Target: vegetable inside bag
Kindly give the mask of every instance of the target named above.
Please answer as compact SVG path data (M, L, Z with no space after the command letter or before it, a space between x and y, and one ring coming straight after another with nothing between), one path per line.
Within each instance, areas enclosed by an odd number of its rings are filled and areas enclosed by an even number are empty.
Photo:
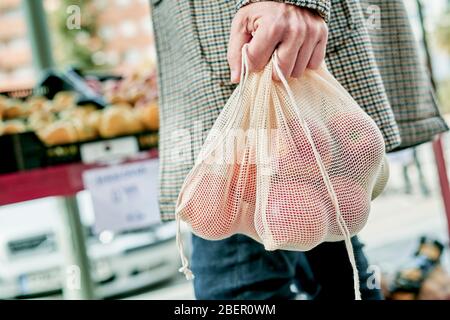
M384 141L381 132L373 121L327 70L324 66L317 70L307 70L301 78L286 80L279 68L275 54L263 71L256 73L248 73L247 55L244 47L241 83L229 99L215 123L181 189L176 208L178 225L182 219L191 227L193 233L207 240L220 240L236 234L244 234L263 244L267 250L286 250L307 251L326 241L345 241L353 269L356 299L360 299L358 274L350 238L361 230L367 222L372 198L380 194L386 183L388 175ZM183 265L180 271L192 278L187 259L183 256L181 238L177 237ZM272 81L273 67L282 82Z

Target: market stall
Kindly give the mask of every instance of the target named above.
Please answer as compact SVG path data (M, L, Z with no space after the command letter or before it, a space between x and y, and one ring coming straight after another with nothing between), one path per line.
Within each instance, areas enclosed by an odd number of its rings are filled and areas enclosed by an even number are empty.
M0 206L48 197L60 197L62 219L66 232L61 245L65 250L66 269L74 265L79 267L80 288L64 287L64 296L69 299L95 299L91 280L89 263L86 251L85 238L76 197L77 193L85 189L83 174L96 168L116 167L132 163L141 163L158 157L157 147L158 143L159 113L157 101L156 75L154 69L133 73L124 78L115 76L82 75L78 70L69 69L62 72L54 71L44 10L41 1L23 1L29 27L35 65L41 70L41 80L34 88L0 93L0 147L1 151L0 184Z

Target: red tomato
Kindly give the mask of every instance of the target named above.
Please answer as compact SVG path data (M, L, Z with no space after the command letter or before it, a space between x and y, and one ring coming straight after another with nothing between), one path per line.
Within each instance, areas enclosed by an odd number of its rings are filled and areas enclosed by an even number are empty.
M298 121L291 120L288 124L288 130L280 129L278 138L274 148L275 149L277 173L283 176L295 176L301 178L304 182L315 181L322 175L312 146L304 130ZM322 162L327 170L331 167L332 155L332 139L326 128L318 123L311 121L308 125L314 144L320 156Z
M241 204L240 210L241 218L240 223L238 229L238 233L240 233L248 236L258 241L260 241L260 240L255 228L255 220L254 222L255 214L255 206L247 202L243 201Z
M231 196L235 198L235 202L237 209L239 212L240 221L237 230L239 232L255 238L256 234L254 223L254 216L256 201L256 165L247 163L248 164L236 165L234 167L234 173L231 185L232 185L231 190L232 188Z
M309 250L321 243L324 239L327 233L326 206L324 201L318 196L317 191L314 187L308 184L293 181L288 183L274 181L270 188L265 220L261 213L264 208L257 208L255 220L256 220L256 229L263 240L267 250L283 249L300 250Z
M247 167L247 175L246 183L244 191L243 200L248 203L254 206L255 206L256 202L256 193L257 187L256 189L257 179L257 168L256 164L248 164Z
M352 113L347 113L338 116L331 120L329 124L337 144L341 146L341 152L338 159L336 156L335 160L343 172L342 173L354 178L360 180L369 174L378 167L383 159L384 150L385 148L383 138L377 127L367 117Z
M240 217L239 216L237 200L235 194L235 188L231 185L232 181L228 181L224 176L209 173L202 176L196 187L189 196L189 200L181 214L182 219L190 224L193 232L200 237L211 240L218 240L226 238L236 233L237 223Z
M365 225L369 216L370 208L370 196L366 190L357 182L351 179L344 177L336 177L331 179L332 184L336 194L341 214L351 235L357 234ZM329 214L330 227L328 240L332 241L341 240L343 239L342 235L343 235L336 221L336 212L335 208L332 204L331 200L328 200Z

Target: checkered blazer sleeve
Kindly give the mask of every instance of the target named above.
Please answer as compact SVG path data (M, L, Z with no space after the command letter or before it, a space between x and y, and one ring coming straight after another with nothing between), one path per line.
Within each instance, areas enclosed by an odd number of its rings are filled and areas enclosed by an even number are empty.
M267 0L272 1L281 2L307 8L314 10L327 22L329 21L330 14L331 0ZM266 0L238 0L237 5L237 9L239 9L247 4L257 2L264 1Z

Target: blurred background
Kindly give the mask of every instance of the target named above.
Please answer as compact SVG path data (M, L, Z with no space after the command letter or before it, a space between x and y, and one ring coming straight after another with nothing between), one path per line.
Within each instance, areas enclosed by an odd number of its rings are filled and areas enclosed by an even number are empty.
M0 299L84 298L157 299L193 299L192 286L178 273L179 259L175 244L175 224L156 224L150 217L157 215L157 192L151 187L157 184L158 174L157 143L158 115L155 48L148 0L42 0L49 38L47 51L51 52L55 71L43 76L37 71L46 61L46 52L38 53L30 29L31 25L41 23L29 1L2 0L0 4L0 112L2 103L5 111L0 119L0 187L0 222ZM413 293L399 298L450 299L450 260L448 254L448 226L433 149L431 143L389 155L391 178L383 195L374 202L369 223L361 234L370 262L382 275L382 285L388 296L398 282ZM154 212L143 212L127 218L126 227L109 226L101 223L102 203L95 186L84 191L82 172L88 170L128 167L133 164L146 171L147 184L143 190L154 190L145 196L148 206ZM426 32L441 110L450 124L450 1L446 0L422 1ZM416 36L424 57L422 26L416 0L405 0ZM113 189L112 193L118 204L133 196L133 190ZM447 133L442 139L446 158L450 160L450 139ZM427 244L439 257L420 253L421 244ZM90 275L83 278L78 269L69 269L73 265L90 270ZM114 172L99 171L96 177L106 177ZM74 275L73 289L67 279ZM423 272L418 275L412 272L418 268ZM183 229L184 238L188 239L188 233ZM42 92L32 88L46 88ZM74 105L83 105L81 111ZM427 280L421 278L426 272Z

